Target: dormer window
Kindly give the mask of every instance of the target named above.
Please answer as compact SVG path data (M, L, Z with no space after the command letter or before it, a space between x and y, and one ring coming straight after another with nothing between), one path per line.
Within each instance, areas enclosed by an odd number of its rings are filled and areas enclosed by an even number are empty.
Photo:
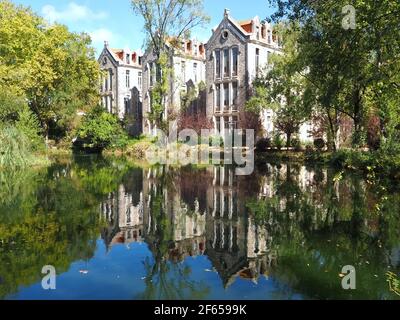
M266 26L264 25L262 25L261 32L262 39L266 39Z

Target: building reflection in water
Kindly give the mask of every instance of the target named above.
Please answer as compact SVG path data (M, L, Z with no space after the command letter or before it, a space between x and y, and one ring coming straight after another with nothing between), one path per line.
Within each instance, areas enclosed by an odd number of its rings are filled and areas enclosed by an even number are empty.
M338 217L330 213L326 202L335 203L338 207L347 205L352 202L345 198L351 193L345 183L336 183L326 169L314 170L288 164L281 166L266 165L262 175L253 175L248 177L236 176L234 168L229 166L216 166L194 171L189 168L172 169L164 167L136 170L133 177L128 178L119 186L118 190L109 194L107 200L101 204L102 217L107 221L107 227L102 230L102 237L109 249L116 244L129 244L133 242L146 242L154 255L161 243L158 238L160 229L168 225L168 232L163 232L163 236L168 238L168 249L162 253L163 259L176 263L190 256L206 255L219 275L226 288L238 278L246 279L256 283L262 276L268 277L277 263L278 259L273 243L283 226L287 226L285 232L292 233L292 227L307 225L310 230L316 230L333 225ZM275 198L276 202L274 209L276 214L267 215L267 220L260 224L249 210L246 202L250 197L267 202ZM304 217L302 210L303 205L309 205L315 208L308 217ZM160 224L159 214L161 209L167 222ZM365 192L365 185L359 187Z
M248 214L245 205L240 196L240 178L234 174L234 167L220 167L205 168L198 177L199 181L194 181L186 176L187 172L180 170L172 172L163 172L164 168L145 169L129 183L139 184L140 188L132 188L124 183L119 186L118 190L109 194L107 200L101 204L102 218L106 220L107 226L102 231L102 237L108 249L117 244L124 244L128 245L133 242L146 242L152 250L156 249L152 244L159 225L153 221L155 212L151 211L153 198L157 196L161 196L167 218L172 230L167 258L173 262L179 262L190 256L207 255L216 270L219 274L225 286L229 285L238 277L251 280L256 282L259 276L268 274L268 269L275 257L268 249L268 243L269 237L266 229L256 225L253 218ZM169 175L171 179L170 183L164 185L160 184L160 177L164 174Z

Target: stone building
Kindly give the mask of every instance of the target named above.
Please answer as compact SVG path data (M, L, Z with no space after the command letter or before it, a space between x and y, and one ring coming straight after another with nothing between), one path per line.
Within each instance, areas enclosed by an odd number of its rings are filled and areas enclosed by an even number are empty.
M169 65L172 70L171 75L169 92L166 100L166 109L163 114L164 120L171 119L182 109L182 97L191 89L198 90L200 83L205 83L205 49L204 44L196 40L185 40L178 45L166 44L169 54ZM156 124L149 120L148 115L151 111L152 100L151 95L152 90L161 77L159 70L155 62L156 58L153 51L146 52L143 58L143 112L143 133L150 135L155 134ZM201 109L199 102L196 109Z
M268 66L271 54L282 54L281 40L275 33L271 24L261 21L257 16L252 19L238 22L232 18L229 10L225 9L223 21L213 30L212 35L206 45L206 75L207 95L206 104L207 116L213 121L215 129L223 135L233 129L252 129L244 128L245 124L243 113L245 106L252 92L252 83L261 71ZM270 110L263 110L260 116L264 136L270 136L274 130L274 112ZM305 141L308 135L308 124L301 127L299 134Z
M142 56L140 51L132 51L129 49L116 49L110 48L108 42L105 42L104 48L99 57L98 61L104 73L102 78L100 87L102 104L107 111L118 116L121 120L126 117L130 118L131 125L129 131L133 134L140 134L142 130L141 126L142 120L142 103L141 98L143 73L142 66Z

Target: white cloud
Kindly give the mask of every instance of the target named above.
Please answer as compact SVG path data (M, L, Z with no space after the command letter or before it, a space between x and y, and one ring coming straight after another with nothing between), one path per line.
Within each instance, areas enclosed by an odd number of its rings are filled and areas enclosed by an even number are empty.
M113 32L108 29L104 28L99 28L89 32L89 34L92 40L92 43L97 53L100 53L104 46L104 42L107 41L109 42L111 47L118 47L119 44L124 42L126 40L118 34L113 33Z
M104 28L99 28L101 29L94 30L94 31L89 33L93 42L98 44L105 41L112 41L112 40L114 37L113 33L109 30Z
M96 12L92 11L89 7L77 4L71 1L64 10L58 11L54 6L50 5L45 5L42 9L42 13L45 19L51 23L58 22L74 22L83 20L88 21L99 20L107 18L107 12Z

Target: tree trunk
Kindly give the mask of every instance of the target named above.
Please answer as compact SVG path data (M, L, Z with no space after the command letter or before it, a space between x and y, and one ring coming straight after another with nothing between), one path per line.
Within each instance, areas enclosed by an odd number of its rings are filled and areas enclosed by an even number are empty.
M287 143L286 145L288 151L291 145L291 135L292 135L291 133L287 133L286 135L287 139Z

